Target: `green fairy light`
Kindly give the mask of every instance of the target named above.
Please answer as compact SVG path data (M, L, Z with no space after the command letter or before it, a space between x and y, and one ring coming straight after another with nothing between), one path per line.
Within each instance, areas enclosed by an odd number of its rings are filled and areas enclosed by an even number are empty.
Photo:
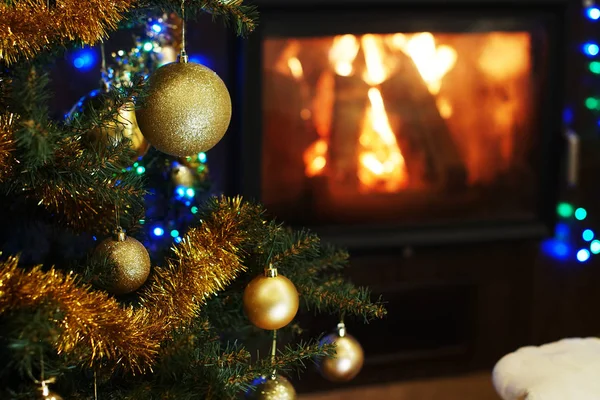
M589 65L589 69L592 73L596 74L600 74L600 62L598 61L591 61Z
M600 240L593 240L590 244L590 251L594 254L599 254L600 252Z
M585 106L589 109L591 110L595 110L600 109L600 100L599 100L596 98L592 97L588 97L585 101Z
M192 209L191 210L192 214L197 214L199 210L198 207L194 206L190 208Z
M572 205L568 203L564 202L558 204L557 209L557 213L560 217L564 218L568 218L572 216L574 211L574 209Z
M143 174L145 171L145 167L141 166L138 166L136 169L137 174Z

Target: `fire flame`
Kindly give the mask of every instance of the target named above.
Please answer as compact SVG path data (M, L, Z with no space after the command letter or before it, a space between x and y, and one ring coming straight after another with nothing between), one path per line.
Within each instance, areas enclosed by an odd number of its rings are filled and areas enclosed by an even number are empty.
M358 53L360 46L357 39L354 35L346 34L348 35L336 36L334 39L333 44L329 52L329 60L334 66L336 73L341 76L348 76L352 75L354 70L353 63Z
M358 178L363 185L364 189L378 188L382 184L385 191L392 192L408 185L408 176L406 169L405 161L388 120L382 96L379 89L373 87L368 90L369 104L366 113L361 134L359 140L362 150L359 155L360 164L363 168L358 168Z
M411 57L420 74L427 86L431 94L436 95L440 92L442 79L455 65L457 57L457 53L452 47L444 45L436 46L435 39L431 33L427 32L422 32L410 36L399 33L394 35L392 41L392 45Z
M416 66L430 93L435 96L439 93L443 77L454 67L457 57L456 52L453 48L443 45L437 46L432 33L425 32L410 35L398 34L388 36L368 34L358 37L348 34L335 37L328 55L330 64L337 75L346 77L355 75L361 66L355 62L361 49L364 56L364 67L361 78L369 87L366 94L369 101L366 108L357 145L357 175L361 191L376 191L393 192L406 187L409 181L406 163L397 139L397 134L390 123L379 85L385 82L393 72L397 61L389 51L401 51L410 57ZM308 147L303 155L305 166L305 174L310 177L325 173L328 159L329 135L318 129L319 138ZM288 68L296 79L302 78L303 74L302 64L295 56L288 59ZM439 96L436 100L440 114L445 118L450 118L452 114L452 106L447 99Z

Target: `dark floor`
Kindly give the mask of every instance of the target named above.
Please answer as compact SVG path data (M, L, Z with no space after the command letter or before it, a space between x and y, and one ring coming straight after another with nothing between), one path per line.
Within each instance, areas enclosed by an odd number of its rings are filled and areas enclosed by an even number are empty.
M446 378L415 381L394 383L383 385L358 388L299 396L299 400L346 400L379 399L410 400L500 400L500 397L496 394L492 385L490 372L483 372L468 375Z

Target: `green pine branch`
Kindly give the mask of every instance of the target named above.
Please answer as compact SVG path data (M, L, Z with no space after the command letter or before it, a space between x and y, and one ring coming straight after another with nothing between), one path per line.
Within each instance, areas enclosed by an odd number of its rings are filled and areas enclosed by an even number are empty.
M243 4L241 0L184 0L180 1L176 0L148 0L148 5L154 8L158 8L164 11L175 12L181 15L181 10L182 4L184 4L186 17L194 18L203 13L211 14L215 18L219 18L228 26L233 25L238 36L245 36L252 32L256 28L258 20L258 12L256 6Z

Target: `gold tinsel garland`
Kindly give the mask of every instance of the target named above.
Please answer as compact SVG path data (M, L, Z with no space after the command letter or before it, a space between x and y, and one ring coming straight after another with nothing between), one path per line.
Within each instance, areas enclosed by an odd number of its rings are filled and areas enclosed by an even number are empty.
M84 363L91 366L94 362L102 360L119 360L125 368L136 371L141 370L150 365L159 349L159 342L147 340L145 331L150 320L146 310L135 310L131 308L122 308L117 301L104 292L94 291L88 287L78 285L74 276L65 274L54 269L44 272L38 267L28 271L18 267L18 257L11 257L2 264L0 272L0 315L12 310L41 307L48 304L60 310L64 316L63 320L58 322L61 332L54 346L59 354L63 353L80 354Z
M64 44L69 41L77 40L82 43L91 45L106 37L108 31L116 29L119 21L123 18L123 14L133 6L136 0L87 0L83 2L76 0L57 0L53 7L48 8L46 0L18 0L9 3L5 2L0 3L0 60L4 59L8 65L15 62L20 55L28 59L50 44Z
M14 152L16 148L16 144L13 133L13 126L17 118L14 114L8 113L4 115L0 115L0 183L4 183L6 179L12 176L15 167L16 161L14 156Z
M199 312L206 300L231 282L245 269L241 262L239 245L247 234L243 228L245 224L256 218L259 211L258 207L245 203L239 197L232 199L221 198L216 209L199 228L192 229L174 250L175 256L165 268L156 268L152 281L141 295L143 306L138 308L123 307L113 298L104 293L78 284L72 274L67 275L53 269L44 273L39 267L27 271L18 267L18 257L12 257L0 265L0 315L14 310L37 307L47 304L57 307L64 314L64 318L57 322L61 328L61 334L54 345L59 353L69 353L85 365L96 366L107 361L132 372L143 372L151 369L163 341L170 339L174 330L186 327Z
M17 61L20 56L29 59L48 46L53 45L63 45L70 41L75 41L87 45L93 45L106 37L108 32L117 28L119 22L124 18L124 14L139 5L147 7L146 3L138 4L138 0L87 0L83 2L76 0L56 0L54 5L48 7L48 0L16 0L0 2L0 59L9 65ZM203 0L200 5L207 12L217 15L224 15L234 18L242 27L244 32L252 32L256 25L251 16L245 14L240 8L242 1ZM175 6L181 3L173 1Z

